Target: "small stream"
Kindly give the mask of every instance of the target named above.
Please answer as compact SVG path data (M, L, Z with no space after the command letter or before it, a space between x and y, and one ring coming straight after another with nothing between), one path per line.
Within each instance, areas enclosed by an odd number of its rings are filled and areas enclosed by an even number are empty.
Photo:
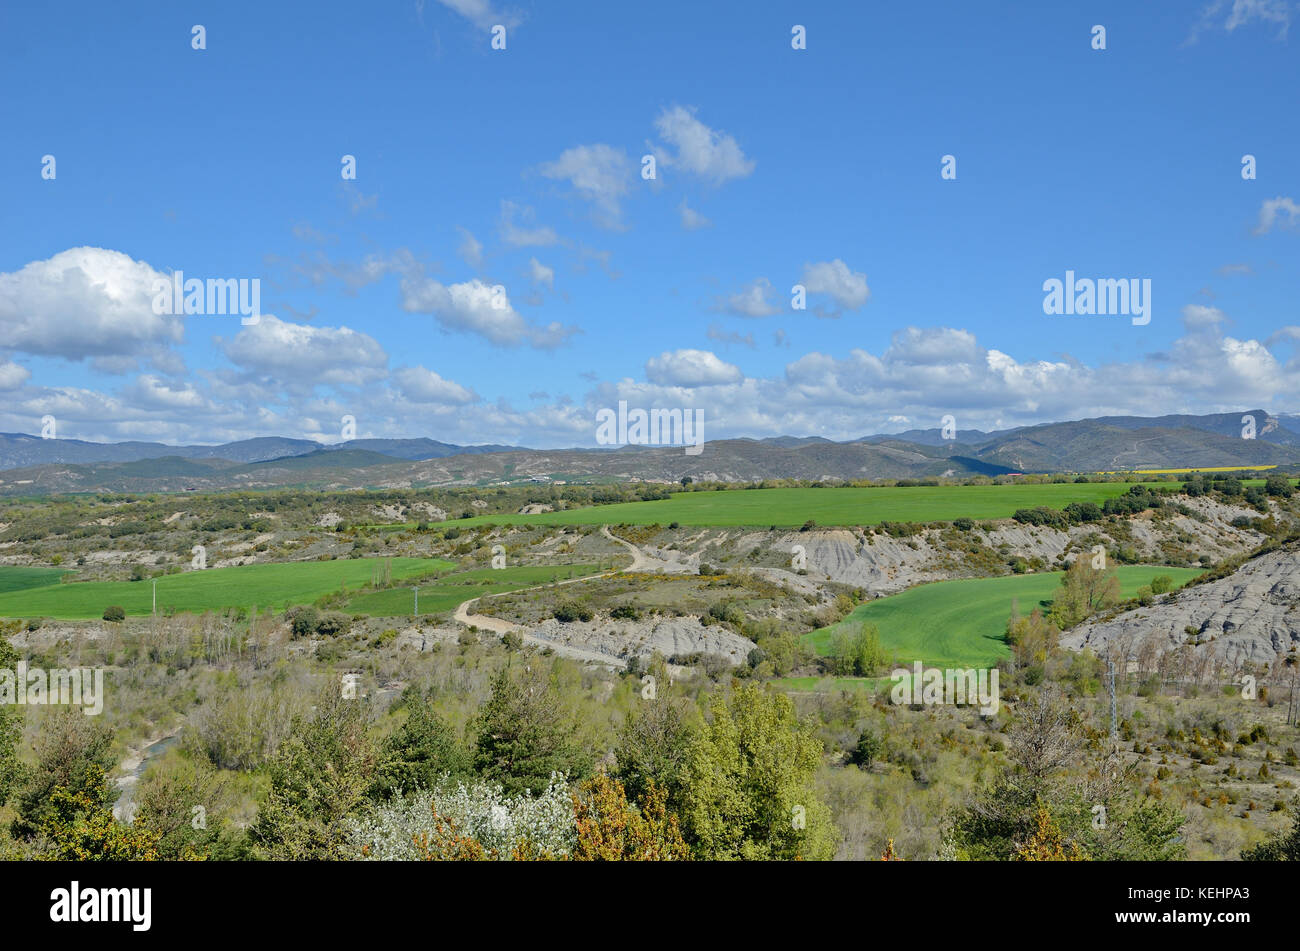
M177 729L146 746L141 752L128 755L119 766L124 774L114 782L121 791L113 810L114 817L120 822L129 822L133 820L135 805L135 791L139 781L152 761L163 754L180 740L180 728Z

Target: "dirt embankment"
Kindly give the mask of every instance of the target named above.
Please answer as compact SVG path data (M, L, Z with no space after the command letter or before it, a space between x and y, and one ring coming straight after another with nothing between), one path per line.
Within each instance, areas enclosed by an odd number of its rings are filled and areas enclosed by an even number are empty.
M1109 646L1131 657L1149 642L1160 652L1189 643L1196 652L1205 651L1226 662L1272 663L1278 656L1300 647L1300 550L1278 550L1253 559L1226 578L1180 590L1151 606L1131 610L1108 620L1088 622L1065 633L1060 644L1075 651L1088 647L1101 655Z

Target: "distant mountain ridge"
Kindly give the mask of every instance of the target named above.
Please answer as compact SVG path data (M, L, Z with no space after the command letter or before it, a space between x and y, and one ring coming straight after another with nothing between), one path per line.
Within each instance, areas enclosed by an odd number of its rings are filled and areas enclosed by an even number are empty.
M84 464L133 461L171 457L191 459L221 459L233 462L251 463L343 449L375 452L394 459L417 460L489 452L512 451L520 447L497 445L463 446L426 438L404 439L358 439L336 444L326 444L313 440L288 437L259 437L222 444L173 446L155 442L130 441L117 443L98 443L75 439L45 438L24 434L0 433L0 471L55 463Z
M1025 472L1059 473L1274 465L1300 467L1300 416L1276 416L1260 410L1208 415L1122 416L1042 424L992 432L957 430L955 439L944 439L940 429L874 435L839 443L822 437L786 436L713 440L697 455L685 455L682 446L544 450L499 445L460 446L431 439L358 439L328 446L305 438L263 437L214 446L170 446L150 442L98 443L0 433L0 494L90 491L163 492L306 485L337 488L394 487L528 481L677 481L687 476L697 480L756 481L765 479L840 480L957 477ZM1250 432L1244 417L1253 417L1254 438L1242 438Z

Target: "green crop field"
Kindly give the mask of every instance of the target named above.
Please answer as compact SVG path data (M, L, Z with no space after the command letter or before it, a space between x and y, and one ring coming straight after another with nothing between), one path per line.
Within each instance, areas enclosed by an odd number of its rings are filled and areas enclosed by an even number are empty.
M217 568L166 575L157 579L157 611L197 612L234 607L280 610L287 604L306 604L343 587L356 588L369 584L379 559L349 559L341 560L264 564ZM129 616L148 615L152 608L152 582L142 581L48 583L19 590L6 590L0 580L0 617L46 617L66 619L100 618L108 605L121 605ZM454 568L454 563L439 559L391 558L391 578L406 579ZM12 569L0 569L0 579Z
M420 585L419 609L421 615L453 610L461 602L488 594L503 593L554 581L587 576L601 571L597 565L553 565L549 566L523 566L498 569L485 568L445 575ZM413 586L407 586L360 594L349 602L347 610L356 613L385 617L411 615L415 608Z
M882 686L890 685L894 682L886 678L842 677L827 677L806 676L774 678L771 682L776 688L789 692L815 692L824 693L842 690L878 691Z
M1073 502L1101 502L1128 492L1131 483L1052 483L1033 485L932 486L857 488L783 488L673 493L671 499L611 504L549 513L522 515L504 513L454 520L450 524L469 526L480 524L669 524L675 521L684 526L767 526L798 527L810 519L820 526L874 525L882 521L945 521L960 517L986 519L1010 517L1017 509L1041 506L1060 509ZM1167 487L1179 483L1158 483Z
M63 575L69 573L62 569L20 566L0 566L0 594L10 592L56 584Z
M918 585L901 593L860 604L840 623L808 633L804 638L819 654L828 655L834 631L841 626L872 622L878 627L882 646L898 663L907 664L919 660L931 665L958 668L991 666L1010 653L1003 637L1014 600L1023 615L1051 600L1060 585L1061 572L1052 572L982 579L966 579ZM1125 598L1158 575L1169 575L1178 587L1202 572L1196 569L1149 566L1120 566L1117 570Z

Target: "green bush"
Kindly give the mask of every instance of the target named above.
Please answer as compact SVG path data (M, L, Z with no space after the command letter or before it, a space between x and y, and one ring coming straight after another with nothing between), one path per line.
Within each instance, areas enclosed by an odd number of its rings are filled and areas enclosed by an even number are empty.
M103 620L113 622L120 622L124 621L126 616L124 608L119 605L109 605L104 611L102 616Z
M555 619L563 623L571 623L577 621L591 621L594 615L589 607L576 603L571 602L556 607L552 615Z

